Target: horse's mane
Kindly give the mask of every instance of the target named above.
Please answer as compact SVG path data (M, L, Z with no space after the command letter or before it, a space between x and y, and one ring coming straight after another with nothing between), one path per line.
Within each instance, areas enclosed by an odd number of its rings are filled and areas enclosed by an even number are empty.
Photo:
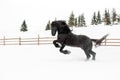
M70 33L71 31L69 27L66 22L67 21L60 20L58 21L53 21L59 25L58 27L63 29L60 29L64 31L59 31L65 33Z

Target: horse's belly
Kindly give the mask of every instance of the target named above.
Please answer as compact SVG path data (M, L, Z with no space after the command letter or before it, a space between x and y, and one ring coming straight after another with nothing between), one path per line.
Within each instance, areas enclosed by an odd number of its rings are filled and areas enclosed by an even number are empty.
M85 47L86 47L90 45L91 43L92 42L88 39L86 40L76 39L72 39L72 38L68 40L65 42L66 45L76 47L82 47L80 48Z
M72 39L74 40L70 40L65 43L66 45L76 47L80 47L80 41L76 40Z

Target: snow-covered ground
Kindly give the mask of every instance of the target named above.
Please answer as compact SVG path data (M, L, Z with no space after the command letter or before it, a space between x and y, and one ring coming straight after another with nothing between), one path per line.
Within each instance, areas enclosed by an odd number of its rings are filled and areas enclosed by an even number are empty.
M50 44L48 45L38 45L14 46L7 45L5 46L1 45L0 48L0 80L120 80L119 73L120 75L120 55L119 46L114 47L110 46L101 46L97 48L93 47L93 52L94 50L97 54L96 57L96 61L91 61L93 60L86 61L86 57L84 53L80 48L72 47L65 47L65 49L67 49L71 51L71 54L67 55L65 55L59 52L59 49L54 47L54 45ZM79 29L75 28L73 31L73 33L78 34L83 34L88 36L92 38L99 38L108 33L111 34L107 37L110 38L118 38L120 37L119 35L120 29L119 25L117 26L105 26L99 25L101 26L94 26L78 28ZM5 34L7 38L8 37L19 37L17 36L26 37L37 37L37 31L36 33L32 32L21 33L17 33L17 31L12 31L14 32L8 32ZM43 31L38 34L42 37L46 37L46 36L50 37L51 35L50 31Z
M120 54L119 47L103 47L103 46L96 48L92 49L97 53L96 60L97 61L91 61L93 60L86 61L84 52L79 48L66 47L67 50L68 48L71 52L71 54L67 55L65 55L59 52L59 50L52 45L41 45L37 46L0 46L1 53L0 54L0 80L120 80L119 73L120 75Z

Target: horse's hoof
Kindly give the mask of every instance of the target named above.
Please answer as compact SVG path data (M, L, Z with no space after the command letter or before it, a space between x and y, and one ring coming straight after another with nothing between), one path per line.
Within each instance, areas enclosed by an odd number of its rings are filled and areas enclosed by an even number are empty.
M63 53L66 54L70 54L71 52L67 50L64 50Z
M84 61L89 61L89 58L88 58Z
M97 59L93 58L91 59L95 61Z
M54 46L57 48L61 47L57 44Z

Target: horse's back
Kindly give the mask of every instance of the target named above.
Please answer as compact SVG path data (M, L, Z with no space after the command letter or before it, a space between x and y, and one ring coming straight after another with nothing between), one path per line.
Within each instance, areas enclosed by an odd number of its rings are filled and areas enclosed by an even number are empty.
M72 33L71 33L67 35L64 43L69 46L79 47L83 47L89 45L91 45L91 41L92 42L90 38L84 35L76 35Z

